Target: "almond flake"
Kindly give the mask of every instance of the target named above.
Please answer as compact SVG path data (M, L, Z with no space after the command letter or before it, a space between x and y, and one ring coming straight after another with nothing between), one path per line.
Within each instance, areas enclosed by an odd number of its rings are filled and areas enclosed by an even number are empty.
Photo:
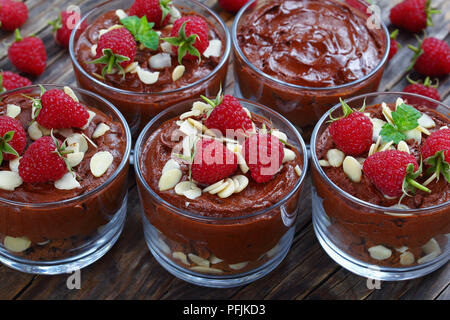
M4 240L4 244L5 248L9 251L18 253L26 250L31 246L31 242L28 238L24 237L14 237L6 236Z
M387 104L383 102L381 106L382 110L382 113L386 119L388 123L393 124L392 111L387 105Z
M162 51L165 53L167 53L171 54L172 52L172 45L170 43L163 41L160 46Z
M113 161L113 157L111 153L108 151L102 151L98 152L91 158L90 163L90 169L92 174L96 177L101 177L108 169L111 165Z
M89 115L89 117L86 124L80 129L85 130L89 127L89 126L92 121L96 115L96 113L92 111L88 110L87 111Z
M380 131L381 133L382 128L386 123L386 122L380 119L376 118L372 118L369 120L371 120L373 127L372 141L377 141L380 136Z
M201 273L205 273L210 274L219 275L224 273L224 271L216 268L213 268L201 266L195 266L191 268L189 268L193 271Z
M23 181L18 172L3 170L5 171L0 171L0 189L2 189L8 191L13 191L23 183Z
M245 159L241 153L237 153L235 154L237 158L237 162L243 174L247 173L249 170L249 168L247 164L246 163Z
M222 46L222 42L220 40L216 39L209 41L209 45L202 55L206 57L206 58L215 57L220 57L221 53Z
M294 160L296 156L295 152L290 149L286 148L284 148L284 157L282 161L284 163L289 162Z
M422 132L418 129L420 128L414 128L416 129L409 130L404 132L405 136L406 136L406 140L408 140L412 139L416 141L419 145L421 142Z
M329 164L333 167L340 167L344 161L345 155L343 152L337 149L329 149L327 153L327 157Z
M94 56L94 58L97 54L97 49L98 45L97 44L93 44L90 49L91 56Z
M424 113L423 113L421 117L417 120L419 125L420 126L427 129L434 128L436 125L435 121L428 115Z
M184 113L180 115L180 120L182 120L192 117L196 117L200 115L200 111L198 110L191 110L193 111L189 111Z
M84 152L84 153L88 151L88 143L86 139L83 135L78 133L75 133L67 137L65 141L67 146L73 150L75 151L75 144L78 144L78 151L80 152Z
M205 126L200 122L191 118L188 118L187 120L197 131L202 132L203 132L207 130L206 126ZM197 110L193 110L192 112L196 111L197 112L201 112Z
M330 165L328 161L326 160L322 160L324 159L320 160L319 161L319 165L322 167L330 167Z
M286 142L288 139L286 134L285 133L278 130L272 130L271 135L272 135L278 138L278 139Z
M180 166L178 162L173 159L169 159L164 166L162 170L162 174L163 174L167 171L173 169L180 169Z
M21 112L21 107L13 104L7 104L7 107L6 116L13 118L16 118Z
M137 72L137 67L139 66L138 62L134 61L136 62L133 62L127 66L124 70L125 73L133 73L133 74Z
M210 265L210 261L194 254L190 253L189 252L188 257L191 261L199 266L209 267Z
M183 65L178 65L178 66L174 68L172 75L172 79L174 82L180 79L183 75L185 71L185 66Z
M70 153L66 155L66 157L67 161L71 168L73 168L79 165L82 161L84 157L84 152L73 152L75 153Z
M171 67L172 63L172 59L169 53L160 53L153 56L149 59L150 66L154 69L162 69L166 68Z
M437 241L433 238L431 238L426 244L422 246L422 249L425 254L427 254L436 253L437 255L441 254L441 250L439 245Z
M427 135L430 135L431 133L430 131L423 127L419 125L416 129L423 133Z
M28 134L32 140L37 140L44 136L43 135L43 134L39 127L38 123L35 120L28 128Z
M212 108L209 104L199 101L195 102L194 101L192 108L193 111L196 110L200 111L200 114L202 114L206 111Z
M77 180L75 174L71 172L68 172L60 179L54 182L55 189L56 188L60 190L70 190L78 188L82 188L80 184Z
M249 184L249 180L246 176L242 175L237 175L233 177L232 178L232 179L235 185L235 189L234 193L239 193L243 191L248 185Z
M176 259L180 260L183 264L188 265L190 265L190 263L188 262L186 254L182 253L184 252L176 251L178 252L173 252L172 255L173 258Z
M153 84L157 82L159 78L159 72L151 72L147 70L145 70L138 66L136 69L139 79L145 84Z
M300 165L296 165L294 168L295 171L300 178L302 174L302 171L300 167L298 166Z
M389 249L381 245L377 245L370 248L368 250L371 257L376 260L383 260L387 259L392 255L392 251Z
M379 151L381 152L384 151L389 150L391 146L392 146L394 142L392 141L389 142L383 145Z
M171 4L169 11L170 16L169 21L170 23L174 23L177 19L181 18L181 14L179 10L175 7L172 5Z
M72 101L79 102L79 100L72 89L70 87L66 86L64 86L63 91L69 96L74 100Z
M18 169L20 162L21 157L17 157L9 161L9 166L10 170L14 172L18 172Z
M103 29L99 30L98 37L99 38L106 33L115 29L123 28L125 26L121 25L115 24L117 25L114 25L106 29Z
M223 262L224 260L219 258L214 255L211 255L209 259L209 260L211 264L215 264Z
M125 18L128 17L127 13L125 13L125 11L121 9L119 9L115 11L116 16L120 19L120 20Z
M181 179L182 175L182 171L179 169L170 169L163 173L160 178L158 186L159 186L160 191L166 191L171 189L175 187Z
M400 256L400 264L403 265L410 265L414 263L415 259L414 260L414 256L411 252L407 251L405 252L403 252Z
M404 142L403 140L399 142L397 146L397 150L400 151L406 152L406 153L410 154L410 151L408 145L405 141Z
M343 168L344 172L351 181L358 183L361 181L362 173L361 166L359 162L353 157L349 156L346 156L343 162Z
M225 179L224 181L223 179L209 186L204 189L203 188L203 192L210 192L218 188L223 186L225 181ZM224 189L220 189L218 192L222 190ZM223 188L225 188L224 186ZM212 194L214 194L213 192Z
M98 124L92 135L92 138L96 139L102 136L108 131L110 130L110 127L107 125L103 123L99 123L101 124Z
M229 266L231 269L236 270L240 270L244 268L248 265L248 262L240 262L242 263L230 264Z

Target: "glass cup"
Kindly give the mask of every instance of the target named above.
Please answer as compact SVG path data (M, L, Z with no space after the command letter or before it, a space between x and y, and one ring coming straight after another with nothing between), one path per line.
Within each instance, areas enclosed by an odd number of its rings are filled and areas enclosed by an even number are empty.
M98 109L116 121L120 123L126 136L126 149L120 164L114 173L102 184L96 188L76 197L54 202L40 203L29 203L13 201L0 197L0 262L12 268L23 272L37 274L61 274L75 271L91 264L102 257L114 244L121 233L125 220L127 208L127 180L132 139L130 131L125 119L113 105L99 96L82 89L72 88L82 104ZM1 99L17 93L40 94L40 86L31 86L6 92L0 95ZM28 247L24 250L17 251L15 245L13 250L11 244L18 241ZM47 90L54 89L64 89L59 85L43 85Z
M204 216L190 212L164 200L151 188L144 178L142 170L142 155L148 139L164 122L179 116L190 109L194 100L178 104L165 110L151 121L145 128L137 140L135 150L135 168L143 214L144 233L149 248L158 262L174 276L196 285L221 288L239 286L259 279L277 267L287 254L293 239L298 212L301 192L308 166L306 147L298 131L283 117L267 107L241 99L241 104L252 112L272 121L274 127L284 132L290 139L289 143L297 148L303 161L302 173L292 190L278 202L263 210L250 213L242 212L241 216L216 218L211 216ZM190 261L193 254L202 258Z
M310 143L312 168L312 198L313 226L320 243L329 256L339 264L354 273L367 278L390 281L411 279L423 276L435 270L446 263L450 257L449 233L450 229L450 201L429 207L414 209L399 206L391 207L382 207L359 199L349 194L337 186L325 173L320 165L317 155L317 143L328 124L329 114L325 113L315 127ZM382 102L395 104L397 97L403 97L411 106L431 106L439 113L448 118L450 114L450 108L439 102L419 95L393 92L383 92L358 96L345 101L353 108L359 108L365 103L369 105L381 104ZM372 258L368 249L380 245L391 251L391 255L382 261ZM336 118L343 115L340 103L330 110L332 116ZM393 261L389 263L383 261Z
M260 8L271 2L270 0L254 0L249 2L240 10L235 19L231 31L234 57L235 89L235 95L247 99L258 102L271 107L292 122L300 131L305 140L309 140L314 126L320 117L339 101L340 97L344 99L361 94L377 91L380 82L385 68L390 47L390 37L386 27L380 20L379 38L383 45L385 52L378 65L367 75L355 81L341 85L330 87L308 87L292 84L275 78L263 72L251 63L243 53L238 42L237 33L242 24L246 23L248 17ZM366 5L365 1L359 1Z
M231 43L228 29L221 18L205 5L195 0L190 1L172 0L172 2L176 7L188 12L195 12L202 16L215 26L221 38L225 40L224 47L224 53L219 63L212 72L203 78L187 86L168 91L152 92L138 92L126 90L114 87L107 84L87 73L80 64L76 57L75 49L78 40L83 31L82 25L90 25L103 14L110 11L118 9L128 9L135 0L109 0L98 5L84 16L75 28L71 35L69 49L74 71L78 86L95 93L107 99L112 103L123 113L131 129L133 135L137 134L138 130L143 128L150 119L166 108L178 102L195 98L201 95L211 95L219 91L220 87L225 85L229 58L231 49Z

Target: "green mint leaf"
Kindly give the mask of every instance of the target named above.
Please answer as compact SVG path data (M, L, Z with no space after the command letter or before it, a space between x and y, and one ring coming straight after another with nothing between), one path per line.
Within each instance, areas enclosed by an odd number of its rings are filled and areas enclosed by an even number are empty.
M394 123L400 132L414 129L419 125L417 120L421 117L421 113L417 110L411 106L404 104L400 104L402 105L397 106L396 111L392 112L392 116Z
M401 141L406 139L406 135L401 132L394 126L391 124L387 123L385 124L384 124L380 132L380 134L384 142L388 142L392 141L396 144L397 144Z
M152 29L155 25L152 21L150 24L147 20L146 16L139 18L136 16L130 16L120 20L127 30L134 36L135 40L139 42L146 47L152 50L157 50L159 42L159 35Z
M135 16L129 16L127 17L120 20L120 21L129 32L134 36L136 36L137 35L140 28L141 20L139 17Z
M159 41L159 37L157 33L155 31L151 30L142 35L140 35L138 39L144 46L152 50L156 50L158 49Z

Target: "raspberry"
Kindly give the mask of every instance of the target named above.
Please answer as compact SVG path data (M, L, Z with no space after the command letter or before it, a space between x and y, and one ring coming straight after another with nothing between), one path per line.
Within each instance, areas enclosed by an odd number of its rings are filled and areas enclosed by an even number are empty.
M437 89L436 86L432 85L429 77L426 78L423 84L422 83L413 81L408 77L408 80L411 84L407 86L403 89L403 92L408 93L412 93L422 95L441 102L441 98ZM403 99L408 101L409 104L421 105L426 106L432 108L436 108L437 105L434 103L421 98L409 97L404 96Z
M41 183L59 180L68 171L64 158L57 152L57 147L53 138L46 136L37 140L29 146L19 163L19 174L25 183Z
M8 50L8 56L12 64L17 68L22 71L34 76L39 76L44 72L46 65L47 56L44 44L43 44L42 40L34 36L22 38L18 29L16 29L16 39L14 43L12 43Z
M13 31L21 26L25 23L28 18L28 9L25 3L19 1L7 0L0 0L0 27L5 30L9 31Z
M415 52L415 56L414 56L409 70L413 68L420 73L427 76L442 76L450 73L450 46L445 41L431 37L430 37L423 40L420 44L420 49L409 45L409 48Z
M283 145L278 138L272 135L259 133L260 134L252 135L244 142L242 153L251 173L251 177L258 183L264 183L270 181L280 169L284 155L284 149Z
M156 28L160 28L164 26L169 22L170 18L169 12L170 8L171 2L170 0L136 0L130 8L129 13L130 16L137 16L140 18L146 16L148 22L154 22Z
M196 152L191 167L192 178L199 183L209 185L231 176L237 169L237 159L234 153L229 150L221 143L212 139L202 139L196 143Z
M236 13L250 0L219 0L218 2L220 6L222 9L231 13Z
M220 93L218 97L212 104L214 108L205 122L205 126L211 129L219 129L225 137L227 129L234 130L234 134L238 131L246 131L252 129L252 122L247 114L240 104L239 100L229 95L225 95L221 100Z
M208 35L209 31L209 27L205 19L199 16L183 16L175 21L172 29L170 38L162 39L172 44L174 46L173 51L178 54L178 58L180 65L182 60L182 59L193 60L197 59L201 61L201 54L209 47L209 39ZM196 37L192 36L196 34ZM183 30L183 25L184 27L184 33Z
M4 91L12 90L14 89L28 86L32 84L32 82L28 79L12 72L7 71L3 71L5 72L0 73L0 93Z
M112 72L114 67L122 70L134 61L137 51L136 41L132 34L125 28L117 28L119 29L114 29L102 35L98 40L96 54L96 60L89 62L92 63L106 64L102 72L103 76Z
M396 5L391 9L390 14L390 19L392 24L396 26L415 33L419 32L427 27L427 25L432 25L431 15L440 12L430 8L430 1L424 0L404 0L404 1Z
M11 160L17 157L14 153L21 155L25 149L27 140L26 134L20 121L10 117L4 116L0 116L0 166L3 160ZM11 131L15 133L10 137L4 136Z
M363 168L364 175L386 196L395 197L400 197L403 193L403 184L407 175L407 168L409 164L413 164L415 172L419 167L414 156L402 151L394 150L388 150L386 151L377 152L370 156L364 161Z
M359 111L354 111L346 104L341 99L344 115L345 116L337 120L333 119L333 121L329 127L329 131L332 138L338 149L349 155L358 156L368 151L372 143L373 125L369 118Z
M48 23L53 26L53 32L55 40L58 44L64 48L68 48L69 44L70 36L72 31L80 19L80 15L76 12L61 11L59 18L54 21Z

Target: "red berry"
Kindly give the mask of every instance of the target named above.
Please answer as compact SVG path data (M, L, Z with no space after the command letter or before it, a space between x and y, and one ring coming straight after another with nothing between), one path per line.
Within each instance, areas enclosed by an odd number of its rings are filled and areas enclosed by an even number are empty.
M12 148L20 155L22 154L25 149L27 140L26 134L20 121L10 117L6 116L0 116L0 152L2 152L3 158L5 160L11 160L17 157L13 154L5 153L5 148L4 143L6 143ZM12 131L15 133L10 141L5 141L4 137L6 133Z
M22 71L34 76L39 76L44 72L46 65L47 56L45 47L41 39L33 36L23 38L21 37L18 29L16 29L16 41L12 43L8 50L8 56L12 64L17 68Z
M344 110L345 116L331 123L329 130L331 136L338 149L349 155L358 156L368 151L372 143L373 125L369 118L361 112L351 110L347 105Z
M119 29L114 29L102 35L98 40L96 52L96 58L102 61L93 61L99 63L106 64L104 71L109 73L113 67L120 67L124 68L133 62L136 56L137 50L136 42L134 36L125 28L117 28ZM114 59L107 53L102 52L104 49L108 49L112 51L111 54L114 55ZM117 55L129 58L125 61L118 60Z
M394 150L388 150L386 151L377 152L370 156L364 161L363 168L364 175L386 196L395 197L400 197L403 193L402 188L407 172L406 170L409 164L414 164L414 171L416 171L419 167L414 156L402 151Z
M205 126L211 129L219 129L225 137L227 129L232 130L231 135L235 136L234 133L237 133L240 129L241 133L243 131L252 130L252 121L247 114L240 104L239 100L230 95L225 95L219 105L215 106L213 110L208 117L205 122Z
M68 128L81 128L87 123L89 116L86 108L81 104L75 101L68 95L61 90L56 89L52 89L47 91L42 95L41 100L42 108L39 112L36 121L42 126L49 129Z
M450 46L444 41L433 37L429 37L424 40L421 44L420 48L409 47L416 53L413 59L413 66L416 71L424 75L431 76L442 76L450 73Z
M29 146L19 163L19 174L25 183L41 183L59 180L68 170L65 161L57 151L57 147L53 139L53 138L46 136L37 140Z
M58 44L64 48L69 48L69 42L71 33L80 19L80 15L76 12L62 11L59 16L57 20L50 22L53 27L53 31L55 40Z
M259 133L261 134L251 135L244 143L242 153L251 173L251 177L258 183L264 183L270 181L280 169L284 155L284 147L278 138L272 135Z
M130 8L129 13L130 16L137 16L140 18L146 16L148 22L154 22L156 28L160 28L164 26L168 23L170 19L170 15L168 13L169 8L170 0L135 0L135 1ZM166 13L166 15L163 20L163 9Z
M18 88L25 87L31 85L32 83L30 80L15 73L7 71L3 71L5 72L0 73L0 92L11 90Z
M438 130L431 133L425 141L421 148L422 157L424 161L428 158L434 156L438 152L444 150L445 161L450 164L450 129L441 129L443 130Z
M398 50L401 46L396 40L397 37L399 32L397 28L396 30L391 33L390 36L390 50L388 56L388 60L390 60L398 51Z
M27 7L25 3L19 1L9 0L0 0L0 28L9 31L13 31L21 26L25 23L28 18L28 11Z
M398 4L391 9L390 14L390 19L392 24L396 26L415 33L419 32L427 27L427 20L431 20L431 14L435 13L436 11L430 8L428 0L405 0Z
M199 16L183 16L175 21L173 27L171 31L171 37L176 38L180 41L179 42L188 47L198 50L200 56L207 49L209 45L209 28L208 24L205 19ZM187 54L179 58L179 60L183 59L194 60L200 58L188 53ZM186 42L184 38L188 38L192 35L197 35L197 36L193 43ZM180 29L185 23L185 37L181 34ZM174 45L173 49L176 54L178 51L178 47Z
M202 184L212 184L230 176L237 170L237 159L234 153L229 150L219 141L212 139L203 139L197 142L194 159L191 167L192 177L194 180Z
M438 101L442 101L441 100L439 93L436 86L431 85L430 79L427 77L424 83L415 82L408 79L411 84L407 86L403 89L403 92L408 93L418 94ZM436 108L436 104L432 102L428 101L424 99L407 96L404 96L403 99L408 101L409 104L421 105L426 106L432 108Z
M218 2L220 6L222 9L231 13L236 13L250 0L218 0Z

